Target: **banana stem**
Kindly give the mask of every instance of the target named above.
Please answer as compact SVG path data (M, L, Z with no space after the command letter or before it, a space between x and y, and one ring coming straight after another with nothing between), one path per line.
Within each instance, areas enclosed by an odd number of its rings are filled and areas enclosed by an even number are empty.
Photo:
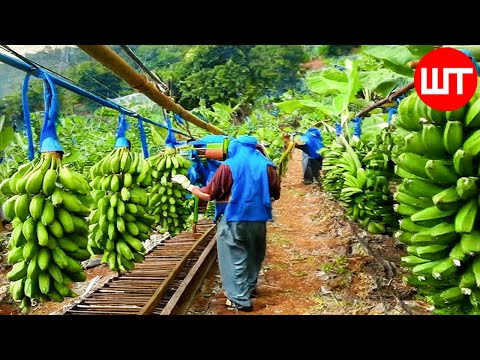
M283 176L285 172L287 164L287 157L293 149L295 145L296 144L292 141L291 141L288 146L284 153L281 156L278 167L278 172L280 176Z

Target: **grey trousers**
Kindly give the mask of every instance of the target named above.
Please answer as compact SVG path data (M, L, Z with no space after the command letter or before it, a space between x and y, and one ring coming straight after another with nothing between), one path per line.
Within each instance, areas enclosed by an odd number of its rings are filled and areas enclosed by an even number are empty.
M226 222L226 216L222 216L217 225L217 246L219 266L223 289L228 299L237 304L243 306L251 306L250 294L256 287L261 266L265 257L266 249L266 222Z
M303 176L303 180L305 183L320 182L320 171L322 167L322 158L315 159L311 159L306 153L302 153L302 162Z

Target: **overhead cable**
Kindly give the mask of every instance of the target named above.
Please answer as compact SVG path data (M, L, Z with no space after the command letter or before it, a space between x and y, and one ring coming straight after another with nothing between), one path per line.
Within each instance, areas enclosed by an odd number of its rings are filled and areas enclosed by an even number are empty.
M143 63L133 52L128 46L129 45L120 45L121 47L125 52L141 69L147 73L154 82L159 90L167 95L170 95L170 90L168 86L160 77L149 70Z

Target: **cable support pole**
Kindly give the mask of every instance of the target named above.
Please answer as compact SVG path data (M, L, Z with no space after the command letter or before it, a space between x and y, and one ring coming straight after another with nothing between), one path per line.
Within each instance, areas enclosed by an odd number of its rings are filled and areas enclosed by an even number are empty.
M201 128L206 130L211 133L215 134L226 135L225 132L213 125L205 122L162 93L151 83L134 69L122 58L106 45L76 45L81 49L108 69L128 83L134 89L144 94L160 106L181 116L184 120L188 121Z
M6 64L30 74L35 77L39 78L42 71L47 72L55 84L98 103L104 106L115 110L125 114L125 115L139 119L165 129L169 128L167 126L146 118L109 100L105 99L75 85L59 77L47 70L38 68L27 63L22 60L14 58L4 54L0 53L0 61ZM172 131L187 137L192 138L189 134L172 128Z

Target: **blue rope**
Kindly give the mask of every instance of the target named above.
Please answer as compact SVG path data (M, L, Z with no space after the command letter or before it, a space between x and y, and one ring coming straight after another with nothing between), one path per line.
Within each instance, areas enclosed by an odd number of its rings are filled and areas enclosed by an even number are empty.
M165 122L167 123L168 133L165 142L165 146L175 148L176 139L173 131L172 130L172 123L170 118L164 112L165 116Z
M405 98L405 94L401 94L403 95L398 96L395 100L398 105L401 101L402 100Z
M338 136L342 135L342 127L340 123L337 123L335 124L336 136Z
M139 117L138 122L138 126L140 133L140 138L142 146L144 157L145 159L149 157L149 153L146 135L142 120Z
M23 115L24 123L26 128L26 132L28 140L28 158L31 162L34 159L35 151L32 132L30 115L28 103L28 99L27 94L30 75L31 74L27 73L24 79L22 91L22 101Z
M358 116L351 121L354 123L354 127L353 136L357 136L359 139L361 135L361 122L362 118Z
M44 92L45 106L44 121L40 136L40 151L43 152L63 151L63 148L59 142L56 127L56 122L58 118L58 101L56 89L50 75L42 71L41 77L44 81Z
M125 147L130 147L130 142L125 136L126 131L128 130L129 126L124 113L120 113L118 122L117 133L116 141L114 147L114 148Z
M178 124L183 124L181 125L185 124L185 122L181 116L175 113L174 116L174 118Z
M387 122L390 126L391 120L394 114L398 113L398 111L397 107L390 107L388 110L388 115Z

